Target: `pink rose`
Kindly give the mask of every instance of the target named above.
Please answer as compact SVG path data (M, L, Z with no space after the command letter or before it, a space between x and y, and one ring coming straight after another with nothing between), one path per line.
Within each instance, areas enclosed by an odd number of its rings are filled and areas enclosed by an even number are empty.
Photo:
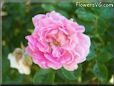
M79 63L81 63L86 60L86 56L88 55L90 46L90 38L86 35L83 33L85 29L84 30L84 26L78 25L77 23L70 20L69 20L60 14L54 11L51 12L46 14L47 15L42 14L36 15L36 16L32 18L35 29L32 35L26 36L26 38L28 41L28 45L26 48L26 50L28 53L32 58L34 63L38 64L41 68L47 69L48 68L59 69L63 66L66 70L72 71L76 69L77 69Z

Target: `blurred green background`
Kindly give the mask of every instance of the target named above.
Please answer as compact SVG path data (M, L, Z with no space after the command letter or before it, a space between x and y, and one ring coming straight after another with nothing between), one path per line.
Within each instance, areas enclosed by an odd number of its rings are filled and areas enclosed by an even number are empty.
M96 7L92 8L92 7L87 8L81 7L77 7L76 8L75 3L70 2L66 2L46 3L42 2L36 3L31 3L28 2L24 3L5 3L3 4L2 15L2 64L3 76L2 83L5 84L93 84L104 83L102 84L110 83L109 81L114 73L114 8L110 7L111 8ZM72 72L67 71L62 68L62 69L55 71L51 69L47 70L40 69L37 65L33 64L31 68L31 74L29 75L23 75L19 74L17 70L15 69L10 68L10 64L7 58L8 54L14 50L15 48L20 47L21 42L22 43L26 46L27 46L27 41L25 40L25 36L31 34L31 33L34 29L32 21L32 17L38 14L42 13L46 13L53 10L54 10L60 13L69 19L72 18L77 22L80 24L85 26L85 33L89 35L91 39L91 49L86 61L81 64L80 64L78 69Z

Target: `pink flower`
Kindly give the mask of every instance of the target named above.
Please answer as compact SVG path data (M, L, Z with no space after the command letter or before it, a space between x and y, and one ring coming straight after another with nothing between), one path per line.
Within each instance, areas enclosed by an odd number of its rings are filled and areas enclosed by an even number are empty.
M34 63L38 64L41 68L47 69L48 68L59 69L62 67L63 67L67 70L72 71L76 69L77 69L79 63L81 63L86 60L86 56L88 55L90 46L90 38L86 35L83 33L85 29L84 30L84 26L82 26L73 21L69 20L63 16L58 13L54 11L51 12L46 14L47 15L42 14L36 15L36 16L32 18L33 22L35 28L33 33L31 34L33 35L26 36L26 38L28 41L28 45L26 48L26 50L28 53L32 58Z

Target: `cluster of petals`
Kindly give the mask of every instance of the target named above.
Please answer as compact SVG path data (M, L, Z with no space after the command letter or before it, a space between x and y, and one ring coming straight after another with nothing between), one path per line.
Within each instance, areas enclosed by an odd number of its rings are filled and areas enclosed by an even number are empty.
M45 14L39 14L33 17L32 20L35 28L32 34L25 37L28 41L28 46L26 47L26 51L32 58L34 63L39 65L41 68L45 69L52 68L56 70L62 68L60 67L64 67L67 70L72 71L78 68L78 64L83 62L85 61L87 56L89 52L90 44L90 40L89 36L83 33L85 30L84 26L80 25L73 21L66 18L57 12L53 11L50 12Z

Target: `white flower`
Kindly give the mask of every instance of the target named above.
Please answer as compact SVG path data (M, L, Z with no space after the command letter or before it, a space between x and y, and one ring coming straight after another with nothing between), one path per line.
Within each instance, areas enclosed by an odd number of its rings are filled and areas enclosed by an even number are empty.
M112 84L114 84L114 75L112 75L111 79L108 81Z
M28 74L26 75L30 74L30 66L32 65L32 61L30 57L26 54L25 55L25 51L24 53L23 50L19 48L16 48L12 54L11 52L8 56L8 58L10 62L10 67L12 68L16 68L17 69L19 73L24 74Z

